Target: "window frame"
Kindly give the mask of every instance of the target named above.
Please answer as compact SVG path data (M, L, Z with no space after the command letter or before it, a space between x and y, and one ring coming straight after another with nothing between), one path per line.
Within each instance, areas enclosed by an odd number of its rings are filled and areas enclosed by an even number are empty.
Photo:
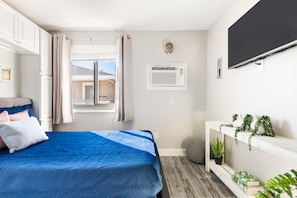
M116 62L117 62L115 58L99 58L95 59L75 59L71 60L72 68L73 66L72 62L75 61L92 61L94 67L93 82L82 82L82 84L88 84L93 85L94 92L93 101L95 103L91 104L73 104L72 103L74 112L115 112L115 102L107 104L99 103L98 99L99 99L99 74L99 69L98 62L101 60L106 61L110 60L115 62L115 70L116 68ZM82 86L82 92L83 92L84 86ZM114 75L116 79L116 71ZM84 93L82 93L82 97L84 94Z

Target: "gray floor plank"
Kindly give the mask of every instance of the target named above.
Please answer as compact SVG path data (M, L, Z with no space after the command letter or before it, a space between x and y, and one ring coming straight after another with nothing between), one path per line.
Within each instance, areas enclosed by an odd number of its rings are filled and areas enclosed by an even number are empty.
M169 192L172 197L177 197L175 198L182 197L186 197L186 193L184 189L180 180L181 179L177 179L178 177L178 175L175 168L171 165L172 166L163 166L164 171L164 175L165 175L169 191ZM162 162L162 157L161 160Z
M185 157L181 157L173 156L171 157L165 156L160 158L164 173L165 178L163 178L166 182L169 190L170 198L236 198L236 196L217 178L215 174L206 172L204 165L198 164L190 161Z

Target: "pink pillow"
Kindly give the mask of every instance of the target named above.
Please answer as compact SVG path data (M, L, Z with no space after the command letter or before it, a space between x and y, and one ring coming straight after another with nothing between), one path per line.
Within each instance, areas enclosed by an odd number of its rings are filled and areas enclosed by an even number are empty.
M7 111L4 111L0 113L0 124L6 122L10 122L10 120L9 115ZM1 137L0 138L0 150L6 148L6 146L3 141Z
M28 118L29 118L29 114L27 109L25 110L24 111L12 114L9 114L10 121L17 121L22 120Z
M10 120L9 115L7 111L4 111L0 113L0 123L7 122L11 121Z

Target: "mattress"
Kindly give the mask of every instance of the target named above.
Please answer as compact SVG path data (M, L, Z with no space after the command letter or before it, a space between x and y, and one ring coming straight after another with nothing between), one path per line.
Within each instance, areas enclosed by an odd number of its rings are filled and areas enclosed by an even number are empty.
M65 132L48 132L48 140L37 144L23 150L10 154L7 149L0 151L0 197L78 197L90 197L111 198L115 197L126 198L139 198L154 197L162 188L162 180L156 147L152 135L149 131L142 131L127 130L123 131L99 131Z

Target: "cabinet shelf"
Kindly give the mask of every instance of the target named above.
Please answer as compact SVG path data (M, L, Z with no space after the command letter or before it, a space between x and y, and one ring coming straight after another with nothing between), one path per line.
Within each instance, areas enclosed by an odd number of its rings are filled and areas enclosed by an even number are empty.
M236 128L222 126L220 132L220 125L225 122L219 121L207 121L205 127L205 165L206 171L212 170L230 189L233 193L239 197L249 197L246 193L241 190L232 180L231 176L233 175L234 171L232 168L224 164L222 166L216 165L214 161L210 160L210 130L214 130L220 133L222 141L226 135L227 136L233 138L234 138ZM252 149L255 148L270 154L281 159L283 159L294 164L297 164L297 140L292 139L280 136L271 137L263 136L254 136L251 140ZM252 132L240 132L237 137L238 141L248 144L248 140Z
M219 165L216 164L214 160L210 160L209 163L210 169L219 177L221 181L225 183L225 185L229 187L229 188L237 197L244 198L248 198L253 197L246 194L243 190L238 187L236 183L234 183L232 179L232 175L234 174L234 170L232 168L225 164Z
M253 136L251 140L251 144L253 148L256 148L270 154L293 163L297 165L297 140L292 139L276 135L275 137L259 136ZM221 129L221 133L228 136L232 138L234 138L235 132L236 129L234 128L222 126ZM238 141L248 144L248 140L251 134L251 132L240 132L237 137ZM216 121L210 121L206 123L208 125L210 129L217 130L219 133L219 129L220 125L224 122Z

